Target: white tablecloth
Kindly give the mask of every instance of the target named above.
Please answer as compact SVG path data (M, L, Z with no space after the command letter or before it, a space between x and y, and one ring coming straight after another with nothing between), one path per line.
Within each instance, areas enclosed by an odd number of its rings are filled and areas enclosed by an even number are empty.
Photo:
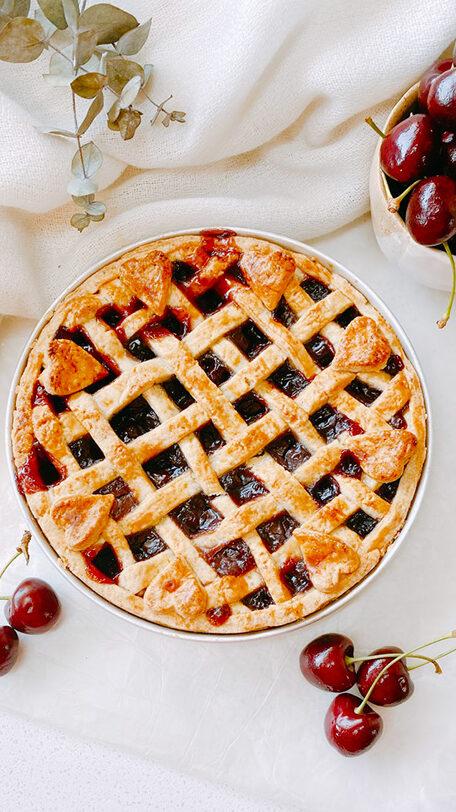
M359 759L345 760L328 746L322 731L323 716L331 698L302 681L297 665L298 652L311 637L328 629L349 633L362 651L384 644L417 644L455 627L454 463L452 453L456 440L454 364L456 317L442 333L434 325L444 304L444 294L414 286L386 263L376 246L368 219L317 241L316 245L353 269L381 295L405 327L421 359L430 388L436 433L434 457L428 489L415 525L400 551L380 577L345 609L306 630L270 639L226 645L166 639L115 619L73 589L33 544L31 570L53 583L62 598L64 613L61 624L50 634L23 640L24 658L12 672L1 680L0 708L57 727L81 737L115 745L191 775L225 783L275 804L322 812L331 808L348 812L370 809L416 812L452 812L456 807L456 779L454 761L456 737L453 715L456 658L444 661L445 676L437 678L427 667L416 672L416 694L401 707L384 711L385 733L376 747ZM19 346L32 325L7 319L0 325L1 397L3 406ZM23 523L7 478L2 452L2 553L14 547ZM33 809L33 785L27 785L23 765L10 764L10 771L16 771L26 809ZM43 761L42 781L51 781L58 798L59 778L46 773L46 755L38 754ZM10 577L10 584L25 574L20 564ZM155 808L172 809L160 795ZM228 801L221 796L220 809L237 808ZM88 777L96 794L96 772ZM129 777L120 773L119 782L127 782Z

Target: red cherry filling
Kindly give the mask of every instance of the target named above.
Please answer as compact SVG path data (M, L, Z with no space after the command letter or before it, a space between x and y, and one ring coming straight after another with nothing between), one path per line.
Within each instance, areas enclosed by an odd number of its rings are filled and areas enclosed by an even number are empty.
M35 440L24 464L17 469L16 478L19 489L21 493L30 494L49 489L59 483L67 475L62 465L58 464L39 442Z
M178 444L175 444L143 463L143 469L149 478L158 489L179 476L189 469L188 464Z
M208 422L195 431L196 435L207 454L211 454L226 444L222 436L212 421Z
M233 342L243 355L252 360L271 343L267 337L253 321L249 319L226 335Z
M327 368L331 363L334 357L335 353L334 347L328 339L320 334L316 334L312 339L304 344L305 348L314 362L322 369Z
M166 543L163 541L154 528L146 528L148 529L126 536L127 541L136 562L146 560L168 549Z
M388 422L391 427L395 429L407 429L407 422L404 416L404 411L406 407L404 407L392 416Z
M346 636L335 633L326 633L309 642L302 651L300 655L300 667L303 675L307 680L320 689L337 692L347 691L356 683L356 674L353 666L348 663L346 658L353 657L353 642Z
M227 622L232 613L230 606L228 604L224 604L224 605L217 607L209 609L206 614L210 623L214 626L220 626Z
M254 475L252 471L245 466L241 466L228 472L220 477L220 482L225 490L228 494L238 506L255 499L269 492L265 485L259 478Z
M82 555L86 563L86 570L88 574L92 579L101 583L114 583L122 568L112 547L108 542L99 547L91 548L83 551Z
M216 386L220 386L228 380L231 376L231 371L217 355L212 351L208 351L198 358L198 362L201 367L208 377Z
M353 305L348 308L335 318L335 320L339 325L341 327L345 329L355 318L361 315L358 309Z
M215 570L219 576L237 576L244 575L256 567L255 560L246 542L242 539L237 539L206 554L206 560Z
M353 531L358 534L361 538L365 538L375 527L378 523L378 520L364 512L362 509L359 509L345 522L346 526Z
M329 474L322 476L312 487L307 489L314 500L321 506L323 506L340 494L340 489L336 480Z
M414 687L405 660L405 658L391 664L378 681L369 696L369 701L376 705L387 706L396 705L407 699L413 692ZM380 656L387 653L402 654L402 649L394 646L380 648L374 651L371 656L379 654L378 658L362 662L357 673L357 682L360 693L365 696L380 673L394 658Z
M296 398L299 393L308 386L309 381L291 362L287 360L274 371L267 379L274 386L290 398Z
M221 521L223 517L212 505L208 498L204 494L199 493L189 499L171 511L169 515L189 538L193 538L203 533L213 531Z
M190 328L190 318L184 309L176 308L171 308L167 307L163 316L159 319L150 321L143 327L141 332L145 338L155 339L159 339L171 333L180 340L186 336Z
M274 603L269 591L266 586L262 586L246 596L242 599L242 603L248 608L253 611L257 611L266 608Z
M336 439L342 432L347 431L352 435L357 435L363 433L362 427L356 422L351 419L328 404L326 404L319 409L310 416L311 423L321 436L329 443Z
M359 699L351 694L343 693L335 697L330 705L325 718L325 733L330 744L344 756L355 756L372 747L376 740L381 734L383 727L382 719L373 709L366 705L361 713L356 712L359 705Z
M311 454L299 440L290 432L286 432L266 446L266 450L273 458L277 462L288 471L292 473L301 465L310 458Z
M161 383L161 385L170 399L181 411L187 408L195 402L191 395L180 382L176 376L173 376L169 379Z
M76 440L72 441L68 444L70 450L81 468L85 469L101 461L105 458L102 451L90 435L86 434Z
M20 583L5 607L5 616L12 627L20 632L30 634L37 634L45 632L57 622L60 612L60 603L54 590L45 582L37 578L29 578Z
M307 276L301 283L301 287L310 297L314 302L318 302L325 298L331 292L329 288L323 283L319 280L311 276Z
M122 341L129 353L142 362L148 361L156 357L154 352L152 351L147 342L147 338L142 329L137 332L130 339Z
M32 398L32 407L43 405L47 405L51 410L56 415L68 410L67 398L49 394L39 382L37 381L35 385L34 392Z
M128 443L151 430L159 425L160 421L158 416L143 396L141 395L114 415L110 421L110 425L118 436L124 443Z
M370 385L356 377L355 377L345 389L349 394L364 405L369 406L380 396L381 390L370 386Z
M387 363L383 371L393 377L397 374L404 369L404 364L400 356L392 354L389 358Z
M127 305L123 306L112 304L107 304L103 306L97 311L96 316L103 321L110 327L115 330L126 317L139 310L144 308L144 305L138 298L134 297Z
M234 408L243 419L248 426L265 415L270 410L263 399L253 392L249 392L233 403Z
M277 306L272 314L274 319L288 328L297 321L297 316L288 304L285 298L282 296Z
M400 478L394 481L389 483L383 483L380 487L376 492L381 498L388 502L392 502L397 491L400 482Z
M295 529L300 525L287 511L283 511L255 528L268 552L272 553L279 549L292 534Z
M302 559L290 558L284 562L279 571L280 578L292 595L305 591L312 586L308 572L305 563Z
M360 479L362 474L362 470L357 457L351 451L346 450L341 453L340 461L334 470L334 474L339 474L353 478Z
M116 497L110 512L110 516L117 522L133 509L138 503L127 483L119 476L105 485L95 491L96 494L112 494Z

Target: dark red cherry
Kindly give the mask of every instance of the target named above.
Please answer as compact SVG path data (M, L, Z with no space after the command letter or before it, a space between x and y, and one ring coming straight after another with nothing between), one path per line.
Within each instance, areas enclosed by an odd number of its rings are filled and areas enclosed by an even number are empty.
M432 81L429 91L427 101L428 112L432 119L445 126L452 129L456 128L456 68L451 68L443 73Z
M435 142L435 129L430 116L423 114L414 114L395 125L392 129L382 140L380 150L380 160L383 171L390 177L402 183L408 183L425 174L430 165L434 150Z
M406 215L406 225L411 235L418 243L430 246L438 244L450 239L456 232L456 181L444 175L437 175L424 179L419 182L410 195Z
M19 584L5 608L5 616L13 628L20 632L31 634L37 634L45 632L55 624L60 614L60 602L54 591L46 582L36 578L29 578Z
M0 675L3 675L10 671L16 661L18 654L19 641L18 636L15 630L9 626L2 626L0 629Z
M314 685L324 690L337 692L346 691L356 683L356 676L353 666L347 663L346 657L353 657L353 643L348 637L334 633L324 634L310 642L302 651L300 655L300 668L305 678Z
M456 179L456 132L448 130L444 130L440 136L441 152L441 158L443 165L443 169L446 174Z
M386 706L395 705L407 699L413 693L414 687L404 658L393 664L379 680L369 697L369 701L377 705ZM357 681L359 690L364 697L373 682L382 670L393 658L379 656L377 659L364 661L360 666L357 673ZM398 654L403 653L402 649L391 646L378 649L372 652L373 655L391 653Z
M325 718L325 731L327 739L332 746L345 756L355 756L371 748L382 732L383 724L381 717L367 704L361 713L357 713L356 709L360 703L360 699L351 694L343 693L335 697L330 705Z
M418 99L421 109L425 111L427 110L427 100L430 87L432 82L442 73L451 68L453 64L452 59L446 59L442 61L434 63L423 76L420 82L418 94Z

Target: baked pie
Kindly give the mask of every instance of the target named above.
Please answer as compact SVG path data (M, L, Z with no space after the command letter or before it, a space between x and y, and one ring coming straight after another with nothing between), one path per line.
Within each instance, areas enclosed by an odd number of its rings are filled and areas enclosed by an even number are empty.
M240 237L228 230L165 239L136 248L94 273L59 303L33 344L17 390L13 428L13 444L18 486L63 565L109 602L147 620L174 628L210 633L238 633L285 624L307 616L350 589L375 567L402 527L414 497L425 457L426 417L419 379L390 325L353 285L314 259L260 239Z

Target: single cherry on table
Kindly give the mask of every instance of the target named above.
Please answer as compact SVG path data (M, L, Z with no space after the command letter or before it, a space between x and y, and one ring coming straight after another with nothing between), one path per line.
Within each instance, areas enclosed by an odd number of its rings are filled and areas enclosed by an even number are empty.
M356 756L371 748L381 734L383 729L383 723L379 714L367 705L359 712L359 698L349 693L343 693L336 696L331 703L326 714L324 726L327 739L332 746L345 756Z
M5 616L12 627L20 632L30 634L39 634L45 632L55 625L60 614L60 602L54 590L43 580L36 578L29 578L20 583L5 606Z
M9 672L15 663L18 655L19 641L18 636L15 630L9 626L0 626L0 675L3 675Z

